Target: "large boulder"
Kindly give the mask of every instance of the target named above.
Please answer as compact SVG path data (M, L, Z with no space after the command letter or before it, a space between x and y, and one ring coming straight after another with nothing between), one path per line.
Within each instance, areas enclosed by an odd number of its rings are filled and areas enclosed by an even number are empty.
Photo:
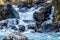
M41 25L41 23L42 23L47 20L49 19L49 15L51 14L51 6L52 8L51 4L47 3L42 3L41 7L42 6L44 7L39 10L41 12L36 12L33 14L33 18L34 18L37 24L38 26L38 24Z
M7 13L6 6L0 5L0 20L2 20L6 19L7 16L8 18L9 13Z
M6 16L7 20L9 18L18 18L19 20L19 16L18 13L14 8L13 6L12 8L12 4L7 4L7 9L6 10L8 14L7 18ZM14 16L13 17L13 15L14 15Z
M12 4L7 4L7 6L0 5L0 20L2 20L10 18L19 18L19 16L17 12L15 12L17 11L13 9ZM14 16L13 17L13 15L14 15Z

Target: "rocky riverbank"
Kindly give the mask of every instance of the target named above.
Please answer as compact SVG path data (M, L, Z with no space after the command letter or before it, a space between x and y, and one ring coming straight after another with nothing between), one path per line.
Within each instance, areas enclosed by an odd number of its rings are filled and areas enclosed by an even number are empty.
M50 3L44 2L40 2L40 0L37 4L37 2L33 4L31 3L24 3L24 2L20 4L13 4L15 5L11 4L7 4L6 6L1 5L0 8L1 9L0 12L1 13L0 18L1 22L0 20L0 35L1 33L0 37L4 37L0 39L5 40L49 40L47 39L55 40L56 37L57 39L58 40L60 40L59 38L60 38L59 34L60 35L58 32L60 32L60 21L55 22L56 10L54 6ZM56 36L55 35L56 32Z
M30 9L31 7L33 7L37 9L38 7L43 7L37 11L36 12L34 12L33 17L35 22L36 22L36 25L34 26L33 25L28 25L29 27L28 27L29 29L34 29L35 31L40 31L39 29L42 28L44 30L43 28L44 28L44 26L51 25L52 23L51 24L46 24L44 23L46 21L52 19L49 17L52 14L52 16L51 17L53 18L51 21L53 21L53 24L54 24L54 17L55 17L55 14L54 13L56 13L54 12L53 14L51 13L52 4L49 3L39 3L37 4L36 3L34 5L31 6L28 6L28 3L27 6L24 6L24 5L17 5L19 9L20 8L21 9L21 6L23 6L22 8L24 8L24 7L27 8L27 10ZM16 15L18 15L18 12L12 8L13 8L11 4L9 4L6 7L3 6L3 7L1 7L1 11L0 11L1 12L1 20L4 20L4 19L9 19L9 18L20 18L16 16ZM6 27L7 23L1 23L1 26L4 26L5 25ZM12 29L14 29L15 26L13 26L11 25L13 28ZM26 29L23 27L23 29L20 30ZM44 25L42 26L42 24ZM32 9L32 10L34 10ZM15 15L13 16L13 15ZM54 28L56 28L54 27ZM23 3L24 4L24 3ZM2 6L2 5L1 5ZM22 9L23 10L23 9ZM26 9L25 9L26 10ZM16 14L17 13L17 14ZM18 21L18 20L17 20ZM24 25L23 25L24 26ZM57 25L58 26L58 25ZM22 28L22 27L21 27ZM49 28L49 27L48 27ZM15 28L16 29L16 28Z

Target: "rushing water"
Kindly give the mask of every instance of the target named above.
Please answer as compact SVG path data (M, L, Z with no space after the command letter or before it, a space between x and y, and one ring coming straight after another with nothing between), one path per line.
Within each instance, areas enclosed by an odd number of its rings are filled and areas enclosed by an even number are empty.
M33 34L31 34L31 31L34 31L34 30L28 30L28 28L27 25L33 25L34 24L35 25L35 22L33 18L33 14L34 12L39 12L40 9L44 7L38 7L39 8L31 7L30 9L26 9L26 8L18 8L17 5L12 5L13 8L18 14L19 15L19 19L7 19L0 22L0 23L7 23L7 27L8 27L8 29L4 28L3 30L0 31L0 36L2 40L2 36L8 35L15 30L11 29L11 25L15 26L17 28L17 31L19 29L19 25L24 25L25 26L25 32L23 34L29 37L29 40L49 40L51 36L52 37L52 35L48 36L48 34L45 35L45 34L43 34L42 33L40 34L40 33L33 33ZM52 23L53 21L52 20L53 20L54 10L55 9L53 5L52 8L51 8L52 10L51 10L51 13L49 17L50 19L47 20L48 20L42 23L42 26L45 22L46 24ZM28 34L25 34L25 33L28 33ZM47 38L47 37L49 37ZM16 29L15 29L16 30ZM42 35L41 34L42 34ZM44 38L44 39L43 39Z
M13 8L18 12L20 19L19 25L20 23L20 25L24 25L27 31L28 28L26 26L30 24L31 26L31 24L35 24L33 17L33 13L40 10L42 7L37 8L37 9L34 7L33 7L29 9L23 8L20 9L16 6L18 5L13 5ZM27 10L27 11L26 12L26 10Z

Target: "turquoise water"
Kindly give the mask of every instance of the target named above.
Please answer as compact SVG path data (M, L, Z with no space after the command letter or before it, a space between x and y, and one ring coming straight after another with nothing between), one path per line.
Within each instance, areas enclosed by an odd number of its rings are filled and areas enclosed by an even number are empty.
M60 32L56 33L36 33L38 32L32 33L28 31L29 32L25 32L21 34L24 35L30 40L60 40ZM13 30L9 30L8 28L6 32L5 28L4 30L1 30L0 33L0 40L1 40L5 37L9 35L11 33L15 31Z
M60 40L60 33L50 33L52 34L48 33L24 33L23 35L27 36L29 39L30 40Z

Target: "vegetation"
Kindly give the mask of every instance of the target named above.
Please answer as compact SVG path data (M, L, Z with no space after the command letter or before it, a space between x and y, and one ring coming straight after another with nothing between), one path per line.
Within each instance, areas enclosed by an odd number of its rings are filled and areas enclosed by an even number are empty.
M57 11L56 17L56 21L59 21L60 19L60 0L53 0L52 2L55 7L56 7Z

